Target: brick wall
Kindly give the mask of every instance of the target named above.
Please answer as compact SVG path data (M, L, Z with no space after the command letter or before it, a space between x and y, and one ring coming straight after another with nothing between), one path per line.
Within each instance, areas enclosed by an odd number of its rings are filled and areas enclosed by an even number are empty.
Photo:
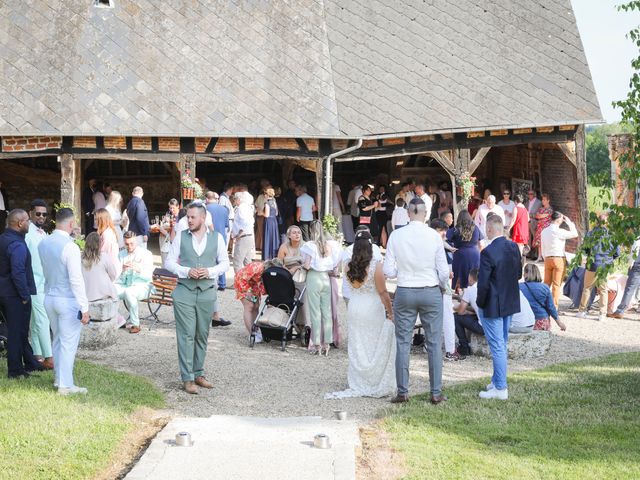
M2 151L7 152L32 151L49 149L52 148L60 148L62 143L62 137L35 136L23 137L10 136L2 138Z
M28 210L30 202L37 198L42 198L51 206L60 200L60 172L31 166L32 159L26 159L18 161L14 161L0 160L0 178L9 198L11 209L18 208ZM37 159L36 162L44 163L44 159ZM49 160L49 163L58 164L53 160Z

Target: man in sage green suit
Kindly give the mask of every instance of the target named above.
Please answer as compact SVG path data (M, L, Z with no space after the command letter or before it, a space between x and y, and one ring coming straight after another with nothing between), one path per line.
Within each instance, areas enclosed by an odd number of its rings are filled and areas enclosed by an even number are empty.
M220 233L208 230L205 225L206 209L202 202L192 202L187 208L188 229L181 232L173 239L165 267L178 276L178 284L173 293L173 305L176 322L176 332L180 372L185 391L192 394L199 393L196 385L205 388L214 388L204 375L204 367L210 323L217 294L217 279L219 275L226 272L229 268L228 256L225 242Z

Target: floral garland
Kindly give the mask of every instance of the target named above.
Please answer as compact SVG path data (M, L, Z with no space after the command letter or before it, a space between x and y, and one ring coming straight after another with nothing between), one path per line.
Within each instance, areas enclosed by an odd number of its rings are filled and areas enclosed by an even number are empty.
M456 183L460 188L462 192L462 199L464 204L467 204L471 199L475 185L475 177L472 177L469 172L464 172L456 178Z

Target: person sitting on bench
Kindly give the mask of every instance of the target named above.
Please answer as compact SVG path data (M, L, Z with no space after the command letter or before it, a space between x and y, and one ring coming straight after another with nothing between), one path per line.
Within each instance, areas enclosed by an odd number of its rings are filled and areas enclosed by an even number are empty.
M478 315L478 307L476 303L478 268L470 269L468 277L468 286L465 288L458 307L454 315L456 337L458 337L459 345L457 350L460 355L470 355L469 340L466 333L467 329L479 335L484 335L484 331Z
M118 298L123 300L129 312L130 333L135 334L140 332L140 325L138 301L147 298L153 273L153 257L150 251L138 245L136 241L136 234L128 230L124 235L125 250L119 254L119 258L122 268L122 272L115 284L118 294Z

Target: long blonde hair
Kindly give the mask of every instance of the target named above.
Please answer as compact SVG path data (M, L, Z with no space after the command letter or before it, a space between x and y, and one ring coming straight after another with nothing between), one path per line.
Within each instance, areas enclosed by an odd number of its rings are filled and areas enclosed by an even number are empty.
M315 242L317 246L319 254L322 258L327 257L330 253L330 246L328 245L324 230L321 221L317 220L313 220L310 225L310 236L311 240Z
M89 270L96 264L100 261L101 253L101 239L99 233L93 232L86 237L85 242L85 247L81 255L83 267L87 270Z
M98 234L101 235L108 229L111 229L115 235L117 235L113 221L109 212L105 208L101 208L95 211L95 216Z
M109 195L108 199L107 200L107 206L112 208L111 209L119 212L121 211L122 201L122 196L119 191L113 190Z

